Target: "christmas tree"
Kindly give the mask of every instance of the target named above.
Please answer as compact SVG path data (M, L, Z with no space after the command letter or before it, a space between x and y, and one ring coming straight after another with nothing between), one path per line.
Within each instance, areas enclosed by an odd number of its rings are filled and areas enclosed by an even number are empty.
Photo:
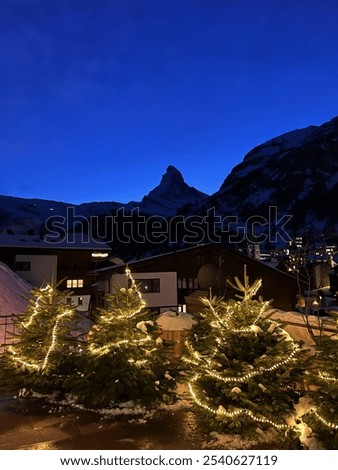
M57 285L53 283L40 288L32 289L27 309L23 314L18 316L15 322L16 332L14 344L8 347L3 358L3 379L10 387L31 389L41 392L53 391L62 388L62 383L65 377L70 373L73 366L73 358L77 350L77 340L72 333L75 328L75 308L66 301L72 293L59 291Z
M226 301L221 298L201 298L205 307L199 316L198 324L193 330L187 342L187 353L184 359L190 365L192 374L188 384L192 398L205 417L214 425L228 431L242 427L242 431L253 428L271 426L283 431L289 429L288 420L293 412L293 404L298 397L297 382L301 374L300 361L300 347L281 326L264 315L270 306L271 302L253 299L261 285L261 280L256 280L251 286L245 271L243 284L237 277L234 283L228 282L237 293L237 300Z
M88 335L87 345L84 351L82 374L76 380L72 379L68 387L83 401L87 404L105 406L132 400L136 400L146 405L158 400L162 401L173 397L173 390L176 386L176 382L172 375L172 365L168 360L163 345L153 321L148 319L148 314L145 310L146 304L128 268L125 275L128 281L128 286L116 288L115 292L107 297L108 307L100 310L98 320L91 329Z
M302 418L317 435L327 449L338 449L338 337L337 332L330 332L326 335L322 335L316 338L316 354L313 363L314 365L308 372L307 380L308 384L308 395L311 405L311 411Z

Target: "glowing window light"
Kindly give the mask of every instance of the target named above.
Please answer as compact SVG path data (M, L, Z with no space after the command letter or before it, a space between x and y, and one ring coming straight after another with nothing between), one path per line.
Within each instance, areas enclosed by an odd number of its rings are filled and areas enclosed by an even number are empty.
M84 284L84 283L83 279L68 279L67 282L67 287L68 289L73 288L82 288Z

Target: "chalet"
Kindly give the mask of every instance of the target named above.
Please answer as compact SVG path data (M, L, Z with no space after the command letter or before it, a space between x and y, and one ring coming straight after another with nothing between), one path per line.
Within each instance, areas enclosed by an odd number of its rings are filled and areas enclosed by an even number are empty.
M251 282L260 277L263 283L259 294L265 299L271 299L273 307L284 310L294 309L299 291L297 280L294 276L278 270L227 246L210 244L193 247L129 262L128 266L140 287L149 308L160 311L181 305L191 314L198 308L198 298L202 295L219 295L227 297L233 297L234 293L226 280L236 277L243 278L244 264ZM96 271L98 278L98 289L102 294L111 293L115 286L125 285L125 271L127 263L120 262L113 266L105 267Z
M44 283L53 281L59 284L61 290L69 290L73 292L79 310L87 311L95 293L94 282L92 271L103 265L108 260L110 253L110 247L106 244L95 240L84 234L71 234L63 239L58 239L52 242L43 240L37 236L0 234L0 261L4 263L33 287L39 287Z

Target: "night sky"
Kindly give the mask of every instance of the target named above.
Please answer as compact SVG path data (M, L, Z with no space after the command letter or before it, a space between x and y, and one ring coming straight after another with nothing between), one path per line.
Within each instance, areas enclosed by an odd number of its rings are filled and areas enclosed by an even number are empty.
M232 168L256 145L290 130L323 123L338 115L338 0L39 0L0 0L0 194L75 202L108 200L123 202L139 200L158 184L169 163L181 170L187 183L209 194L216 191Z

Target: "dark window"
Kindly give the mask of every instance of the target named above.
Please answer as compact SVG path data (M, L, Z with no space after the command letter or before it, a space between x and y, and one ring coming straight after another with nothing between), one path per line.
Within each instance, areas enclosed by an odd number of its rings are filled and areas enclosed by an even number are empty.
M135 279L135 283L139 286L141 293L159 293L160 291L160 279Z
M15 271L30 271L31 269L31 262L25 261L17 261L15 264Z
M177 287L180 291L180 289L191 291L199 289L198 288L198 282L197 278L178 278L177 281Z
M78 297L78 305L83 305L83 297Z

